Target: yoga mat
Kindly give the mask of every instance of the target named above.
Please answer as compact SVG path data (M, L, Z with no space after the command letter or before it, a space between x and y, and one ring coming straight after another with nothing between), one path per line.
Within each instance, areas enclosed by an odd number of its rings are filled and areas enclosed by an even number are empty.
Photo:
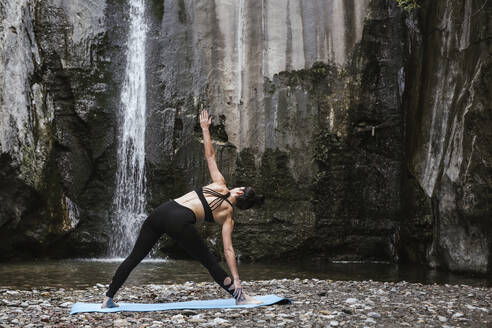
M234 298L207 300L201 300L182 302L149 304L141 303L117 303L120 307L101 309L101 303L86 303L78 302L74 304L71 309L70 315L83 312L109 312L107 313L128 311L129 312L144 312L170 310L191 309L210 309L233 308L251 308L276 304L292 304L291 300L287 298L283 298L275 295L267 295L263 296L253 296L264 303L258 304L236 305Z

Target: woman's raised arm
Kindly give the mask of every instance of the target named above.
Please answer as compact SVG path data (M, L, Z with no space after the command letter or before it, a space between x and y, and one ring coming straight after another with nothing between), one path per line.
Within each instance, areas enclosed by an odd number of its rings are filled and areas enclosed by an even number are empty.
M212 116L209 117L207 110L203 110L200 114L200 125L202 129L205 154L205 156L210 174L213 182L226 186L226 182L223 176L219 170L216 163L215 154L209 130L210 124L211 126Z

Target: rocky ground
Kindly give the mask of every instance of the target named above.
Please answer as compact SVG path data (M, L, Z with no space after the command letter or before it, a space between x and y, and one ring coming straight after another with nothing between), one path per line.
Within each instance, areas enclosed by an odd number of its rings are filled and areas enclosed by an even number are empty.
M252 309L190 310L137 313L93 313L69 315L72 303L77 301L92 302L101 302L106 287L101 284L81 290L57 288L45 288L29 290L0 289L0 327L157 327L177 326L182 327L213 327L217 326L232 327L451 327L492 327L492 289L473 287L465 285L426 285L403 282L394 283L367 281L362 282L346 281L284 279L264 281L243 282L245 289L258 294L275 294L293 299L293 305L276 305ZM212 283L188 283L177 285L148 285L140 287L124 287L117 296L117 301L134 302L171 302L223 297L227 295Z

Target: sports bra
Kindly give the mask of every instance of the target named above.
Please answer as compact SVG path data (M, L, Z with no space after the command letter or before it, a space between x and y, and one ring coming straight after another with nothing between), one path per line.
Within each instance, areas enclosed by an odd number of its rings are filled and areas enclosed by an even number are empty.
M198 188L195 190L203 206L205 215L205 221L210 222L214 222L212 211L220 207L220 206L224 200L228 202L232 207L231 202L227 199L230 195L230 191L225 194L222 194L213 190L209 188L204 187L202 188ZM217 197L209 203L207 203L204 193L215 196Z

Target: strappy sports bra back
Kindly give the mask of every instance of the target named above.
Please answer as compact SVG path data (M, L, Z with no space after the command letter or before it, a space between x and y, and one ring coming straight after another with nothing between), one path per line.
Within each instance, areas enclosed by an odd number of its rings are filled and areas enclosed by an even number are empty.
M205 188L198 188L195 190L203 206L205 215L205 221L214 222L212 211L220 207L224 200L232 206L231 202L227 199L230 195L230 191L225 194L222 194L213 190L209 188L203 187ZM211 201L209 205L204 195L204 194L208 194L217 197Z

